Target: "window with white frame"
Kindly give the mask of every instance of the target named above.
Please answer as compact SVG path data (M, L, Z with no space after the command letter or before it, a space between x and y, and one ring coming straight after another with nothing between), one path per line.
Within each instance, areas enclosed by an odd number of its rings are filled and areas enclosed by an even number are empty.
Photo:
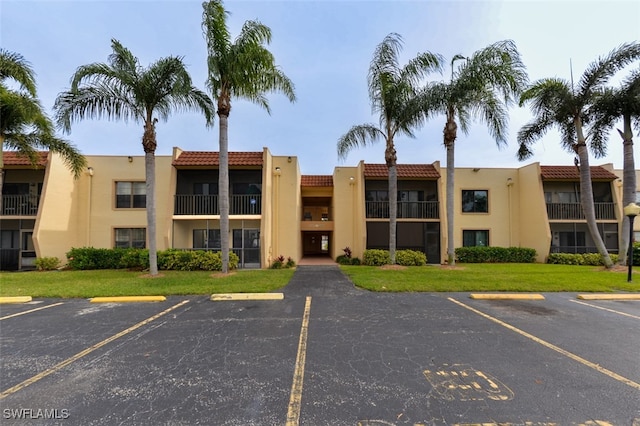
M115 228L115 248L146 248L146 228Z
M122 181L120 182L116 182L116 208L146 208L146 182L126 182Z

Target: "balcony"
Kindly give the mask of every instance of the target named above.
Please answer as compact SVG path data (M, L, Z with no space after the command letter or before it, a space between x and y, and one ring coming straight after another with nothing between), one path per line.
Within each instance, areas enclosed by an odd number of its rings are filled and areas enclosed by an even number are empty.
M547 203L546 205L548 218L550 220L585 220L581 204L579 203ZM595 212L597 220L616 220L615 209L615 203L595 203Z
M174 212L175 215L219 215L219 195L175 195ZM230 215L261 215L261 195L254 194L252 195L230 195Z
M439 219L439 201L411 201L409 202L398 202L397 218L426 219ZM376 219L389 218L389 201L368 201L365 203L366 213L366 218Z
M2 195L2 204L1 215L6 216L36 216L38 211L39 203L39 196L33 195Z

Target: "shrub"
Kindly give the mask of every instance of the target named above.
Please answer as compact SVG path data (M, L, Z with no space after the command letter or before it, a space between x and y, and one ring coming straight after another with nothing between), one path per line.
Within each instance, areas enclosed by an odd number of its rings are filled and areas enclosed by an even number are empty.
M120 261L124 252L127 249L107 249L88 247L81 248L73 248L68 252L66 254L68 261L68 266L72 269L79 270L102 269L116 269L120 268Z
M208 271L222 271L222 256L221 252L216 252L205 250L195 250L191 251L175 249L169 249L158 253L158 268L164 270L193 271L201 270ZM230 251L229 256L229 262L228 266L230 270L237 268L239 261L238 255Z
M458 260L463 263L531 263L535 262L536 253L535 249L529 248L511 247L507 248L501 247L460 247L455 249L455 253Z
M284 265L284 260L285 260L284 256L281 255L276 258L275 258L270 267L272 269L282 269Z
M336 262L341 265L351 265L353 260L345 255L340 255L336 258Z
M636 266L640 266L640 242L636 242L638 243L633 243L633 265Z
M351 258L351 264L354 265L361 265L361 260L359 258L355 257L353 258Z
M286 268L292 268L296 266L296 264L294 260L290 257L288 257L287 260L286 264L283 266Z
M550 264L575 265L581 265L600 266L604 265L603 257L598 253L570 254L572 253L552 253L548 256L547 263ZM618 260L618 255L614 254L610 254L612 262L616 263Z
M423 252L411 250L400 250L396 252L396 263L400 265L407 266L422 266L426 265L427 260L426 256Z
M119 264L119 268L124 268L132 270L144 270L149 269L149 254L148 249L129 248L127 249L123 249Z
M365 250L363 257L363 264L370 266L380 266L392 263L391 262L390 254L388 250L374 249Z
M56 257L44 257L35 259L35 265L38 271L49 271L57 269L60 265L60 259Z

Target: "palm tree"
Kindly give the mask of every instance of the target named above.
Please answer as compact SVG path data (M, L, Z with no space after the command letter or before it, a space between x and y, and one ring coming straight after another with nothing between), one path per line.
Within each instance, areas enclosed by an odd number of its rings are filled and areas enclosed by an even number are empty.
M59 154L76 179L86 166L86 160L73 145L55 136L54 125L44 111L37 97L35 75L31 66L20 54L0 49L0 193L2 188L4 175L3 152L5 148L16 151L29 158L35 167L37 150L42 149ZM9 89L5 82L8 78L18 84L18 90Z
M203 3L203 20L202 27L207 44L208 86L217 105L217 113L219 117L219 195L222 260L222 272L227 274L229 259L229 186L228 151L228 120L231 108L231 97L242 98L257 104L270 113L269 103L264 95L268 92L282 92L291 102L295 101L294 85L290 80L276 65L272 53L264 46L271 41L271 29L257 21L249 21L245 22L238 37L233 42L226 21L227 14L221 0L214 0Z
M612 50L607 56L602 57L591 63L581 77L576 89L573 83L559 78L549 78L540 80L532 84L520 97L520 106L529 103L535 116L533 120L522 127L518 133L518 141L519 145L518 158L522 160L532 156L531 144L544 135L549 128L557 127L560 133L562 146L569 152L575 153L580 173L580 193L581 203L589 231L598 251L602 255L606 267L611 268L613 264L597 227L596 220L587 142L584 125L595 119L588 107L593 104L611 76L628 64L640 58L640 43L629 43ZM591 139L590 145L596 157L604 155L604 147L598 139Z
M469 58L456 54L451 61L452 74L449 82L436 82L426 86L423 104L430 115L441 114L446 116L443 137L446 154L447 183L446 192L447 232L447 260L449 265L455 265L454 230L454 164L455 160L454 149L457 136L458 124L465 135L469 133L469 127L473 120L477 119L485 123L499 147L507 144L508 113L507 109L526 86L528 79L526 70L515 44L509 40L495 43L475 52Z
M172 111L181 109L200 110L205 114L207 124L211 124L214 116L213 104L207 94L194 87L181 57L170 56L159 60L144 69L139 63L138 59L118 41L113 38L112 43L113 53L108 56L108 63L95 63L82 66L77 69L71 80L71 88L57 97L54 107L58 124L66 131L70 132L72 122L87 118L106 118L110 120L118 120L142 122L144 127L142 142L145 155L146 203L150 275L158 275L157 260L155 193L155 152L157 144L155 127L158 120L156 114L165 122Z
M598 146L604 145L608 139L609 132L622 117L622 130L617 130L622 139L623 147L623 206L636 201L636 177L634 156L632 123L636 128L640 128L640 71L636 70L623 82L620 88L605 88L596 98L589 111L594 117L594 121L590 128L590 134L592 138L592 144ZM627 251L629 243L629 218L623 219L621 246L619 250L619 262L622 266L627 264Z
M389 171L389 248L392 264L395 263L396 244L397 200L397 159L394 138L398 134L414 137L413 130L421 126L426 118L418 96L420 89L419 85L429 73L441 70L441 56L429 52L421 53L402 68L399 64L399 55L402 45L402 36L392 32L376 47L368 72L368 90L373 113L379 115L379 124L363 124L354 126L338 140L337 147L339 157L344 159L350 150L357 147L375 143L381 138L385 141L385 161Z

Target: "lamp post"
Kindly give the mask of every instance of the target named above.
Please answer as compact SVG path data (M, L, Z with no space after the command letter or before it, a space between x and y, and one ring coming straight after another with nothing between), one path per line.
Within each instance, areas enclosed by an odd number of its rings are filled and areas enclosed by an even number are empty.
M627 252L628 276L627 282L632 282L633 251L634 220L636 216L640 215L640 206L634 203L629 203L624 209L624 215L628 217L629 221L629 244Z

